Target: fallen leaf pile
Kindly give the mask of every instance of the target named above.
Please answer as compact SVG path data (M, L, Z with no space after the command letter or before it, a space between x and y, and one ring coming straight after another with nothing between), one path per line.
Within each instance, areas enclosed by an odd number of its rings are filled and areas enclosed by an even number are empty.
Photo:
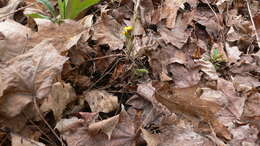
M260 1L254 0L105 0L86 10L75 20L64 20L58 24L46 19L33 19L25 15L31 11L41 12L48 15L48 11L41 4L31 0L0 0L0 141L0 146L106 146L236 146L255 146L260 145L260 19ZM57 1L51 0L51 4L57 7Z

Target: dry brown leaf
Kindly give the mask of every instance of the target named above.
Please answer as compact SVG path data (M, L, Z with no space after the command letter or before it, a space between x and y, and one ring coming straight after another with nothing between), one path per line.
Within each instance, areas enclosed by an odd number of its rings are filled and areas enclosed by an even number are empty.
M165 128L161 130L160 134L152 134L147 132L147 131L144 133L142 133L146 135L145 140L150 140L146 142L149 144L147 145L154 146L210 146L215 145L210 140L196 133L189 129L177 128L179 127L173 126L166 126L168 127L163 127ZM158 141L159 138L159 143Z
M90 15L88 15L81 19L80 22L84 27L84 28L88 28L92 27L93 23L93 19L94 15L92 14Z
M135 37L133 41L133 50L131 55L135 57L138 57L144 55L146 51L147 52L152 50L156 50L157 49L159 45L157 41L158 38L154 37L150 32L149 34L146 35L148 36L139 37Z
M117 96L115 96L109 93L104 90L92 90L92 91L85 93L85 99L88 103L90 107L92 112L103 112L107 113L112 111L118 108L119 107L118 100Z
M239 119L241 117L243 110L245 99L245 97L241 96L243 97L238 96L232 83L226 80L219 78L217 82L218 85L217 86L218 90L222 91L223 94L227 97L228 101L229 102L228 107L232 113L233 115L234 113L235 117Z
M243 146L247 145L249 146L253 146L257 145L256 142L258 138L258 136L257 136L259 131L255 128L248 125L245 125L241 126L237 128L232 129L231 132L233 136L233 138L230 142L231 145L238 146Z
M31 33L30 29L12 20L7 20L3 22L0 22L0 34L2 34L3 39L0 39L0 50L1 54L0 58L0 62L2 61L4 62L12 58L25 52L25 47L29 37L30 37Z
M93 133L86 125L82 125L67 132L62 134L65 140L68 144L68 146L76 146L74 145L81 146L91 145L94 146L120 146L124 145L131 146L135 146L136 140L138 136L136 133L133 121L132 120L124 109L123 109L119 115L119 119L117 118L118 116L108 119L107 122L102 122L98 124L94 124L94 127L90 127L92 131L93 130L103 129L106 133L110 133L112 129L111 139L109 140L107 136L102 131L97 133ZM113 129L114 128L109 128L108 125L112 125L111 124L116 127ZM118 124L116 124L112 122L116 122Z
M13 18L14 14L11 13L14 12L18 7L20 3L21 5L22 1L23 0L8 0L5 6L4 4L2 8L1 6L0 13L0 21L1 21L8 18Z
M186 50L179 50L174 47L170 45L164 47L163 48L152 51L151 50L150 59L151 57L150 62L154 76L159 77L163 80L170 80L170 79L169 75L178 87L189 87L189 86L197 84L200 80L201 77L200 68L199 64L195 64L191 57L190 56L187 48L184 49Z
M200 99L211 101L216 103L219 104L219 105L224 107L228 105L228 100L226 96L220 91L218 90L214 90L210 88L201 88L202 92L202 96L201 94Z
M68 131L70 131L81 126L82 126L82 123L83 125L85 121L83 119L79 119L76 117L72 117L68 119L62 119L59 121L57 123L55 127L55 129L57 129L60 133L64 133Z
M111 136L113 131L117 125L119 121L119 115L112 117L108 119L103 120L95 123L90 124L88 128L88 130L92 133L96 133L96 134L101 131L101 132L105 133L108 137L109 141L111 138Z
M168 70L172 75L173 80L176 85L175 86L179 88L181 88L190 87L195 85L198 84L201 78L201 74L198 67L194 67L188 68L181 64L175 63L168 65Z
M65 61L67 60L66 57L60 56L56 49L47 41L44 41L26 53L18 56L10 60L1 68L0 73L0 79L1 83L0 90L0 111L1 115L7 117L11 118L17 116L28 104L32 102L33 98L42 99L48 96L55 76L59 74Z
M68 55L70 58L70 63L74 65L79 66L86 62L87 59L90 59L91 53L95 53L95 50L86 45L85 44L90 37L89 32L89 30L84 30L84 31L75 36L74 36L67 41L64 48L65 48L62 53L64 54L68 54Z
M236 118L230 111L228 107L229 106L229 102L228 98L225 94L218 90L214 90L210 88L201 88L202 92L202 95L200 97L201 99L210 101L218 104L221 108L216 114L215 112L217 119L218 119L220 123L229 128L231 128L235 126L234 123L235 125L234 120L235 122Z
M15 134L11 134L12 142L12 146L45 146L45 144L38 142L35 141L25 137L20 136Z
M227 34L227 41L232 42L239 40L240 40L241 36L239 35L240 34L235 31L233 25L229 30Z
M175 46L180 49L182 49L183 45L187 42L190 35L186 30L186 28L184 27L175 27L174 29L170 30L166 28L161 27L159 30L160 34L161 34L161 38L167 43L169 43Z
M204 72L211 80L217 80L218 78L218 74L217 74L215 66L210 62L207 55L203 55L201 59L195 61L196 63L200 65L200 70Z
M65 83L57 82L52 85L50 96L44 100L40 108L43 112L45 112L51 110L53 111L54 116L56 120L59 120L61 117L63 112L67 105L68 104L76 99L76 95L74 90L68 82L67 84Z
M211 141L204 137L192 131L191 130L178 128L174 126L169 126L171 127L168 127L164 130L163 130L161 135L160 136L161 143L157 146L166 146L170 145L175 146L181 146L179 145L186 146L212 146L213 144Z
M194 13L193 20L206 27L206 30L208 33L212 38L212 39L218 37L220 31L223 29L222 24L223 21L221 20L223 19L221 15L219 14L213 13L213 12L209 7L204 5L205 6L197 7L198 8L194 10Z
M175 21L177 16L177 12L179 8L185 1L186 0L165 0L163 10L162 8L161 14L163 15L161 19L166 18L166 25L167 27L173 29L175 25Z
M255 88L259 87L260 86L260 82L259 79L258 81L256 77L247 75L247 76L240 75L236 75L233 79L233 81L232 81L236 90L240 92L245 93L254 89Z
M196 94L197 87L195 86L187 88L173 88L168 84L163 84L159 89L158 87L155 97L159 102L168 108L171 112L178 113L186 114L192 116L198 117L205 121L210 123L212 126L217 135L218 135L227 139L231 139L231 136L229 132L225 127L224 125L220 123L217 119L216 113L220 110L220 106L217 104L211 101L204 100L199 98Z
M246 117L252 118L255 117L259 117L260 115L260 93L251 93L253 94L248 97L247 98L245 105L244 110L243 116Z
M34 32L31 36L30 41L28 41L27 48L31 48L47 38L51 40L50 41L56 49L60 52L66 51L67 47L66 49L67 41L71 38L79 34L83 31L83 26L78 22L71 20L66 20L62 23L60 25L52 22L50 20L42 19L34 19L36 23L38 28L38 32Z
M232 65L231 66L230 72L231 71L233 73L245 76L247 76L247 75L252 73L253 72L260 73L260 66L258 65L260 60L260 59L256 59L260 57L257 57L257 55L249 55L244 54L240 57L241 59L239 61ZM258 74L254 74L252 75L256 75Z
M160 140L158 136L154 134L152 134L148 131L144 129L140 129L142 130L142 135L147 144L147 146L158 146L158 145L160 142Z
M98 45L103 45L107 44L109 45L111 50L113 50L122 49L124 45L124 39L122 34L123 28L117 21L110 16L108 15L104 15L106 16L102 16L96 23L93 29L95 30L93 36L92 36L94 40L97 40Z
M152 22L152 16L154 11L154 7L153 0L141 0L140 3L140 13L141 17L140 17L142 24L151 24Z
M160 115L161 113L171 115L170 111L166 107L156 100L155 95L154 97L156 89L153 87L152 82L148 82L148 83L139 84L137 89L137 93L152 104L154 109L156 110L152 112L156 112L150 115L155 116L157 115L155 114L159 114ZM152 110L148 111L151 112L151 111ZM152 119L154 120L153 117ZM148 116L150 116L149 114ZM156 113L157 112L159 113Z
M225 45L225 46L227 53L229 61L230 62L235 62L240 59L240 55L243 54L238 50L240 49L236 46L231 47L227 42Z

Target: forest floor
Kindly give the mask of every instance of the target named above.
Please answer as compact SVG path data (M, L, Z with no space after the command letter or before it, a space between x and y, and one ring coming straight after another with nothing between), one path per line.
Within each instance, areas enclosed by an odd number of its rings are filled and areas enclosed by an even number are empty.
M32 0L0 0L0 146L122 146L255 146L260 145L260 9L260 0L104 0L82 12L75 20L65 20L57 22L46 19L34 19L25 15L32 11L36 11L47 16L51 16L50 12L43 5ZM52 5L57 9L57 0L51 0Z

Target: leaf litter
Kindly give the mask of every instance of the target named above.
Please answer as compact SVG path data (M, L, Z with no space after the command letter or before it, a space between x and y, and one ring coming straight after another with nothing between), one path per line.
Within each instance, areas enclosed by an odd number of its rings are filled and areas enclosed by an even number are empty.
M25 14L32 10L41 12L47 15L49 13L42 5L31 0L19 1L21 0L0 0L0 52L0 145L26 146L30 145L107 146L137 146L141 145L154 146L165 146L192 145L197 146L204 145L208 146L217 145L229 146L259 145L260 115L260 96L259 92L260 64L259 36L260 32L260 3L256 0L219 0L215 1L205 0L200 1L194 0L106 0L101 2L82 13L77 20L65 20L59 24L54 23L49 20L28 18ZM125 33L123 28L133 28ZM22 5L26 5L24 9L18 10ZM50 1L55 6L58 1Z

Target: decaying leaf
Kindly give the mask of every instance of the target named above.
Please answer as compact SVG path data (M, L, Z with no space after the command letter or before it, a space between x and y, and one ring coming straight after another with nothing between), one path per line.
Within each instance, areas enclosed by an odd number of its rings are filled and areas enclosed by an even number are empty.
M259 45L260 23L260 6L258 1L226 0L118 0L103 1L80 14L81 20L61 20L59 15L60 1L50 0L52 6L58 5L56 23L46 19L25 19L21 22L21 14L28 14L32 4L35 12L44 13L47 17L49 13L43 5L39 5L33 0L24 0L26 7L12 14L22 0L0 0L0 19L7 19L2 16L3 12L9 17L19 21L22 25L10 20L0 22L0 144L11 143L16 146L45 145L52 145L61 139L69 146L138 146L142 145L155 146L214 146L251 146L259 145L260 116L259 103L260 54ZM123 35L122 31L125 26L132 29ZM138 71L146 72L145 76L134 75ZM56 137L53 130L60 132ZM49 127L56 124L55 129ZM33 32L26 27L33 28ZM62 77L58 76L62 71Z
M218 89L223 92L222 93L228 97L229 98L227 98L229 102L228 107L233 114L238 118L242 115L244 103L245 101L245 97L241 97L237 95L236 94L235 89L232 83L233 82L229 82L223 79L218 79Z
M11 134L12 140L12 146L45 146L45 144L38 142L35 141L25 137L20 136L15 134Z
M173 80L176 85L176 87L183 88L193 86L199 83L200 79L201 79L201 75L199 71L199 68L195 66L195 67L188 68L181 64L175 63L168 65L168 70L172 75Z
M103 112L107 113L112 111L118 108L119 107L118 100L117 96L115 96L103 90L92 90L92 91L85 93L85 99L88 103L93 113L94 112Z
M65 83L57 82L58 83L54 83L52 86L49 98L46 98L41 107L40 107L43 112L47 111L52 110L54 115L55 119L60 119L64 109L66 108L67 104L68 104L76 99L76 95L74 90L70 85Z
M0 58L0 62L2 61L6 61L12 58L25 52L25 47L28 40L32 32L29 29L22 25L12 20L7 20L3 22L0 22L0 33L2 37L2 39L0 39L0 50L1 54Z
M126 145L131 146L135 146L137 136L133 122L130 118L126 111L123 109L120 114L114 117L112 117L106 120L91 124L89 126L82 124L84 125L78 125L78 127L74 127L74 128L62 134L64 138L68 144L68 146L72 146L76 145L81 146L89 145L98 146L112 146L110 145L117 146ZM110 138L110 140L108 136L112 136ZM105 134L105 133L109 135L105 135Z
M47 38L48 39L50 39L50 41L56 49L60 52L66 51L69 48L66 48L67 42L69 40L73 37L77 35L83 31L83 26L78 22L76 22L72 20L66 20L61 24L60 25L52 22L50 20L44 19L34 19L37 25L38 29L38 31L33 33L31 36L31 37L26 46L28 48L32 48L39 43Z
M111 118L107 119L94 123L90 124L88 128L90 129L88 129L91 133L95 133L102 132L107 135L109 140L111 139L111 136L113 131L117 125L119 121L119 115L115 116Z
M159 30L163 40L167 43L170 43L180 49L182 48L184 44L188 41L189 35L189 33L185 31L187 29L184 27L175 27L174 29L170 30L166 28L160 28Z
M154 134L152 134L148 131L144 129L140 129L142 130L142 134L144 138L147 143L148 146L157 146L160 142L160 140L158 136Z
M228 58L230 62L235 62L240 59L241 52L239 50L237 46L231 47L228 43L224 44L226 45L226 47Z
M48 41L44 41L26 53L18 56L8 61L5 65L1 66L0 75L0 79L1 83L0 88L0 105L1 103L0 111L0 115L7 118L13 118L21 113L33 100L33 98L37 99L37 100L46 98L49 95L52 84L56 75L60 73L63 65L67 58L59 55L57 51Z
M202 71L209 76L209 78L213 80L217 80L218 78L218 74L217 74L215 66L211 63L206 55L203 55L202 58L196 61L194 61L200 65L200 70Z
M159 88L156 93L155 96L158 101L164 105L172 112L177 113L181 113L186 114L191 116L200 117L202 120L210 122L210 123L215 131L218 135L227 139L231 139L231 136L229 132L225 127L225 126L218 121L216 116L215 113L219 112L220 106L215 103L211 101L204 100L199 98L196 94L197 87L196 86L185 88L173 88L166 84L165 84Z
M259 131L255 128L248 125L243 125L245 126L241 126L237 128L232 129L231 132L233 136L233 140L231 141L231 145L243 146L244 145L255 145L256 140L258 139L257 136L257 135Z
M122 34L123 28L116 20L109 16L102 16L101 19L96 22L97 24L94 26L94 30L93 39L96 40L99 45L104 45L108 44L112 50L121 49L122 49L124 45L123 36Z
M22 0L9 0L5 3L2 3L3 5L0 10L0 21L1 21L8 18L13 18L14 13L13 15L12 12L14 12L18 7L20 3L21 5Z
M60 132L63 133L67 131L74 130L72 129L77 128L82 125L85 121L82 119L80 119L76 117L72 117L68 119L62 119L56 124L55 129L56 129Z
M162 130L162 135L158 135L160 138L160 142L159 146L169 146L167 145L177 146L181 145L186 146L212 146L213 144L211 141L204 137L203 137L196 133L187 129L178 128L174 126L170 126Z

